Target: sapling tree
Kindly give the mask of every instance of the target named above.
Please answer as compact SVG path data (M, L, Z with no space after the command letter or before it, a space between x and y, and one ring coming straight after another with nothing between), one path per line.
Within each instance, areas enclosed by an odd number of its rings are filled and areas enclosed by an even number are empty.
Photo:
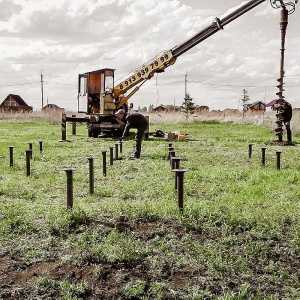
M243 117L246 112L247 112L248 108L248 103L251 99L250 98L247 90L245 89L243 89L242 96L240 100L241 100L243 108Z
M193 98L187 93L186 93L183 104L180 106L183 113L185 114L186 118L187 120L189 116L189 115L193 113L196 107L193 101Z

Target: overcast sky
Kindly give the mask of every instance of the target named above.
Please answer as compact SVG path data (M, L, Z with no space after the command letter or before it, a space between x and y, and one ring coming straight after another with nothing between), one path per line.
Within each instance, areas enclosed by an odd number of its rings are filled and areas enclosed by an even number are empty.
M107 67L115 69L116 82L164 50L171 49L213 22L215 17L221 18L246 1L238 0L53 0L0 0L0 38L1 42L0 61L1 76L0 81L0 103L10 94L18 94L36 110L41 109L41 71L43 75L44 104L53 103L72 111L77 110L77 90L78 74ZM178 58L175 64L145 83L130 101L134 104L134 108L162 104L182 104L185 91L185 73L187 73L187 91L197 105L207 105L212 109L241 108L241 98L243 89L247 89L252 102L259 101L268 102L276 98L280 61L280 9L273 9L268 0L228 25L221 31L210 37ZM300 107L300 6L298 3L295 13L289 16L289 22L287 30L285 60L286 81L284 96L295 107Z

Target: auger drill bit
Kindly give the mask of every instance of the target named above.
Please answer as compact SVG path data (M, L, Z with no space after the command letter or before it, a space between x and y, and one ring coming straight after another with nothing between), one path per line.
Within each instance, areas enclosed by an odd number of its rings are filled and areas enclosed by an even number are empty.
M283 86L284 84L283 79L285 71L284 70L284 63L285 45L286 31L288 23L288 15L293 13L295 11L295 7L299 0L294 0L294 2L290 1L285 3L285 0L269 0L273 8L281 8L281 18L280 22L281 38L281 47L280 52L281 50L280 69L280 78L276 80L280 83L276 87L280 90L276 94L278 97L277 104L277 114L276 112L277 122L276 120L277 127L275 130L279 142L282 142L283 132L283 120L284 122L283 113L283 105L285 101L283 94L284 91Z
M279 90L280 91L275 94L278 96L277 107L277 114L276 112L277 122L276 120L277 127L275 130L279 142L282 142L283 136L283 108L284 98L283 94L284 88L283 90L284 81L283 83L284 71L284 61L285 43L286 31L288 23L288 11L285 6L286 5L282 5L281 16L280 28L281 30L281 50L280 71L280 78L276 80L280 83L277 86Z
M275 115L277 119L275 123L277 124L277 128L275 130L275 134L277 135L279 143L280 142L282 142L283 136L283 103L284 99L282 85L283 87L283 78L279 78L278 80L280 83L278 86L279 90L280 91L275 94L278 95L277 107L277 111L276 115Z

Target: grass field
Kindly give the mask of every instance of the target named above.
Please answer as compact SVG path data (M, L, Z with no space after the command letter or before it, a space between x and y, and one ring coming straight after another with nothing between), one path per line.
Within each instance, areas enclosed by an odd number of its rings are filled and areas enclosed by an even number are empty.
M150 130L176 131L188 135L188 139L183 141L151 137L143 143L141 160L129 160L134 148L132 139L124 141L122 157L110 166L108 153L106 178L102 173L102 152L119 141L110 138L96 139L88 138L85 125L78 124L76 137L71 135L71 124L67 129L69 142L61 142L60 125L40 120L24 121L20 119L13 122L0 122L0 164L1 168L0 181L0 299L232 299L300 299L300 225L299 204L300 186L298 132L294 136L295 146L286 147L272 146L267 143L276 139L270 128L255 125L211 122L165 123L151 124ZM181 167L188 169L184 177L184 214L179 214L173 176L168 159L168 142L172 142L177 156L182 157ZM73 210L67 210L66 175L62 168L76 168L73 174ZM29 142L33 143L33 156L31 160L31 176L26 176L25 152ZM89 168L88 157L94 157L94 195L89 192ZM14 146L14 167L9 166L9 146ZM261 166L261 147L266 147L266 166ZM276 151L281 151L281 170L276 170ZM248 158L248 143L253 143L252 159ZM39 140L43 140L43 152L39 151Z

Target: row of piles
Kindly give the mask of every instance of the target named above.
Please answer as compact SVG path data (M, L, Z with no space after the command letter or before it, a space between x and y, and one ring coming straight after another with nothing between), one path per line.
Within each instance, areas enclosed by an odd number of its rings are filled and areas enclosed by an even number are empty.
M178 207L181 214L183 214L184 207L183 194L183 188L184 174L189 170L180 168L180 161L183 159L180 157L176 157L174 148L172 143L168 143L168 159L170 163L171 170L174 174L174 187L177 193ZM72 210L73 204L73 172L77 170L76 168L65 168L61 170L66 171L67 179L67 208ZM119 153L123 153L123 144L121 140L120 142L109 148L110 167L113 165L114 160L119 160ZM89 165L89 182L90 194L94 194L94 157L88 157ZM26 156L26 175L30 176L31 172L30 167L30 161L32 158L32 154L33 152L32 147L33 143L28 143L29 149L25 150ZM103 167L103 176L107 177L107 151L102 151ZM9 146L9 164L12 169L14 163L13 154L14 146ZM266 163L266 147L261 147L261 163L264 167ZM281 151L276 151L276 167L279 171L281 167ZM253 144L248 144L248 153L249 161L252 157L253 149ZM43 150L43 141L39 141L39 149L41 153Z
M77 170L74 168L66 168L62 170L65 171L67 176L67 209L72 209L73 205L73 172ZM115 160L119 160L119 152L122 153L123 151L123 144L121 140L120 142L115 144L115 146L113 146L109 147L110 166L112 166L114 161ZM94 194L94 158L92 157L88 157L89 165L89 186L90 194ZM102 153L103 167L103 176L107 177L107 151L103 149ZM115 157L114 154L114 148L115 150Z
M184 204L183 195L184 194L183 189L184 174L189 170L185 169L181 169L180 166L180 161L183 159L180 157L176 157L175 152L175 150L171 142L168 145L168 150L169 150L168 154L168 158L170 162L171 170L175 175L175 185L174 185L176 192L177 190L177 195L178 207L181 215L183 215L184 208Z
M183 214L183 184L184 174L188 169L181 169L180 166L181 157L176 157L174 147L169 142L168 147L168 159L170 163L171 170L175 175L175 182L174 187L177 193L178 199L178 205L180 213ZM78 169L74 168L63 168L62 171L65 171L67 178L67 209L73 209L73 173ZM109 147L109 163L111 167L115 160L119 160L119 153L123 153L123 145L122 141L121 141L113 146ZM89 186L90 194L94 194L94 157L87 157L89 164ZM29 149L25 150L26 156L26 175L29 176L31 175L31 169L30 162L32 158L33 152L33 143L29 142ZM103 176L107 177L107 151L103 149L102 153L103 167ZM9 162L11 169L14 165L14 146L9 146ZM39 149L42 154L43 148L43 141L39 141Z
M261 147L261 162L262 166L265 166L266 164L266 153L267 147ZM281 151L276 151L276 169L279 170L281 169ZM248 147L248 155L250 161L252 157L253 148L253 144L249 144Z
M33 148L33 144L34 143L30 142L27 144L29 145L29 149L25 150L26 158L26 175L29 176L30 176L31 172L30 167L30 161L32 158ZM15 146L8 146L9 150L9 165L11 169L14 165L14 150ZM43 148L43 141L39 141L39 149L42 154Z

